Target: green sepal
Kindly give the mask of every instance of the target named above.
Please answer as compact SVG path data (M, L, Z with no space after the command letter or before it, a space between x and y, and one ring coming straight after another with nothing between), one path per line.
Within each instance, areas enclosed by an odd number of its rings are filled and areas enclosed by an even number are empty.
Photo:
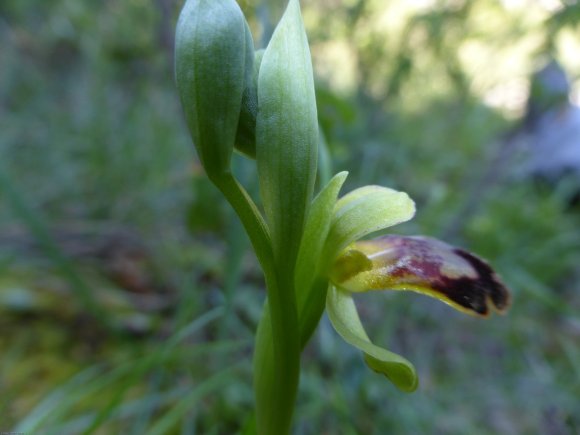
M298 256L296 266L295 279L297 290L298 305L299 311L303 301L302 296L312 284L317 274L319 261L330 226L334 207L340 190L349 173L345 171L335 175L313 201L307 218Z
M230 171L231 156L234 146L245 84L251 75L254 52L253 44L247 23L237 3L233 0L188 0L183 7L177 25L175 45L175 68L176 82L188 127L202 163L209 177L214 179Z
M252 74L248 81L244 90L238 128L236 136L235 149L239 152L247 157L254 159L256 158L256 124L258 109L258 79L261 63L263 58L264 50L262 49L255 52L253 63Z
M316 176L318 127L312 68L308 44L297 0L291 0L269 43L263 57L258 80L258 96L259 106L256 131L256 150L260 190L265 212L271 232L275 261L292 273L296 259L308 209L311 201Z
M319 269L320 257L330 226L333 210L340 190L348 174L347 172L341 172L333 177L313 201L308 214L297 260L295 275L296 296L302 346L304 346L310 338L318 323L324 310L326 295L326 290L328 286L328 278L320 273Z
M415 205L406 193L379 186L372 185L356 189L338 200L335 207L331 226L323 252L323 257L327 262L325 267L329 267L341 251L351 243L369 234L411 219L415 212Z
M414 366L404 358L372 343L362 325L354 302L350 293L341 290L331 285L328 291L326 305L328 316L334 328L343 339L363 352L365 361L372 370L385 376L399 389L405 392L411 392L417 389L418 379Z

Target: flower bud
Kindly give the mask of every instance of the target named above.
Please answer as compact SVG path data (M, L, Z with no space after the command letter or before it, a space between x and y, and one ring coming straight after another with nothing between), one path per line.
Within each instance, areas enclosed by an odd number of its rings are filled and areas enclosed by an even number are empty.
M175 49L175 67L176 81L187 123L202 164L210 178L215 178L230 171L231 157L237 132L244 89L252 77L254 50L251 34L242 12L235 0L188 0L184 6L177 25Z
M243 95L235 146L236 150L248 157L255 159L256 155L256 122L258 110L258 97L257 86L259 71L264 52L263 49L255 52L253 67L253 73L249 81L246 85Z
M318 134L318 124L312 67L309 49L298 0L290 0L285 13L276 28L263 57L258 78L258 92L259 108L256 127L257 164L261 196L272 239L274 255L278 264L285 264L291 274L295 263L308 209L311 202L316 174Z

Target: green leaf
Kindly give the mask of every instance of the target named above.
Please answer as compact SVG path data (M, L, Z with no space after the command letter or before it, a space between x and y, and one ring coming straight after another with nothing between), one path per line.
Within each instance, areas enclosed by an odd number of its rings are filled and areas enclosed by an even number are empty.
M309 205L311 201L316 174L317 156L318 127L312 68L307 39L303 25L298 0L291 0L264 54L258 78L258 97L259 107L256 134L257 141L256 145L260 191L271 233L275 259L292 273L299 247Z
M175 46L175 69L176 81L187 123L201 161L209 177L214 178L230 171L230 162L236 134L245 84L252 75L254 51L252 39L245 19L237 3L233 0L188 0L182 9L177 26Z
M323 253L329 267L341 251L351 243L371 233L411 219L415 212L415 205L406 193L379 186L366 186L355 190L341 198L336 204L330 229Z
M353 300L349 293L332 286L328 292L326 305L329 318L334 328L345 341L359 349L364 353L365 361L370 368L386 377L402 391L409 392L415 391L418 385L418 380L414 366L406 359L394 353L373 344L370 340L363 327Z

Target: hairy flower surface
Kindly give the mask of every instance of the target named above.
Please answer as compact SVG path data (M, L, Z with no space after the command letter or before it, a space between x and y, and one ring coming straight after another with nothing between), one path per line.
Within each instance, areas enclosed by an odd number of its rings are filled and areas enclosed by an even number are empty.
M333 262L329 269L330 284L327 296L326 306L329 317L335 329L347 342L363 351L366 363L375 371L383 374L403 391L413 391L418 385L417 375L412 364L402 357L373 344L366 333L359 318L352 296L356 293L383 290L409 290L432 296L465 313L483 317L488 316L492 310L501 313L508 308L510 301L509 292L492 268L482 259L466 251L430 237L389 235L370 240L360 241L355 240L365 235L411 218L414 213L414 204L406 194L375 186L367 186L353 192L338 200L326 244L326 255L335 254ZM372 209L374 213L364 214Z

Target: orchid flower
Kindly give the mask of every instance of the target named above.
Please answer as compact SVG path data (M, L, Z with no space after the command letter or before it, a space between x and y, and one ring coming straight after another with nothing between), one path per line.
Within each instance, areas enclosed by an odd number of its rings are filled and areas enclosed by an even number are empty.
M380 290L410 290L434 297L465 313L486 317L493 310L502 313L507 309L510 299L508 291L488 264L477 256L433 238L390 235L363 241L359 240L372 233L411 219L415 213L415 205L406 193L379 186L367 186L355 190L336 201L332 213L326 216L326 222L322 223L317 218L318 238L318 249L311 244L305 245L310 254L307 258L299 257L298 271L305 274L315 255L319 255L318 273L328 277L328 290L326 298L326 311L335 329L343 339L363 352L365 361L371 369L384 375L403 391L414 391L418 383L416 372L412 364L404 358L372 343L362 325L352 296L356 293ZM322 203L331 201L346 178L346 172L337 175L314 201L313 212L322 207ZM313 231L307 226L306 233L311 239Z
M415 214L415 205L407 194L379 186L365 186L337 199L347 174L340 172L313 198L316 178L319 134L314 82L309 47L298 0L289 0L286 10L264 51L255 51L248 23L235 0L187 0L180 15L176 33L176 81L189 130L200 160L208 176L236 211L249 237L265 277L267 297L257 331L254 359L254 387L256 402L256 432L261 435L290 433L294 406L299 385L301 352L316 328L325 309L337 332L349 343L363 351L366 363L374 370L383 374L402 390L413 391L417 386L416 370L406 359L372 343L364 330L352 298L353 293L386 289L418 291L437 298L464 312L484 316L492 310L503 312L509 304L509 294L491 268L480 258L436 240L424 237L389 236L361 242L367 235L408 220ZM256 161L262 211L232 172L231 161L234 150Z

